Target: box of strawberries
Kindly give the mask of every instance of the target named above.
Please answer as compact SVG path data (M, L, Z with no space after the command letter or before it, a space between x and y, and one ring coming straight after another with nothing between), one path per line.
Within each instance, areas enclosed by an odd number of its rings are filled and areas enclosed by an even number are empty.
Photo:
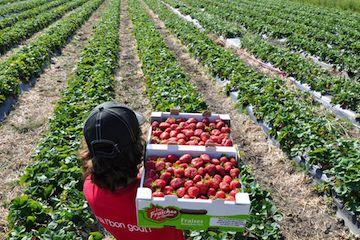
M145 156L141 182L137 192L136 201L138 225L143 227L160 228L166 226L173 226L179 229L203 230L210 228L217 228L221 230L235 231L240 232L244 230L246 220L249 215L251 202L248 194L243 192L240 171L238 164L237 149L232 143L230 132L230 115L214 114L182 113L152 113L151 127ZM223 133L220 140L211 136L219 136ZM160 137L164 133L170 133L164 137ZM232 144L226 144L226 140L230 140ZM198 129L202 130L194 134ZM188 134L187 130L192 130ZM173 130L177 131L171 134ZM163 133L154 133L158 131ZM199 138L190 138L194 136Z
M199 113L181 113L173 109L171 112L153 112L151 115L151 125L147 140L149 144L168 144L189 145L206 146L204 145L222 146L226 146L230 147L233 146L230 127L230 116L227 114L213 114L209 112Z

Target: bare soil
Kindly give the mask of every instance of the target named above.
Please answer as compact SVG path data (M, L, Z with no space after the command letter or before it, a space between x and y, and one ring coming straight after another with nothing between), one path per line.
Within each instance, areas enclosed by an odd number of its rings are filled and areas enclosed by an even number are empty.
M0 169L0 184L1 188L0 199L0 232L7 232L6 219L8 212L6 204L21 192L22 186L18 185L18 179L22 175L24 168L28 165L35 148L42 136L46 133L48 126L48 120L52 113L57 102L61 96L61 92L66 86L68 77L74 72L76 63L80 55L81 51L93 33L93 28L97 22L101 13L105 7L104 2L92 15L89 19L75 34L62 51L61 55L53 58L51 64L37 80L36 85L30 90L23 93L20 97L14 109L0 127ZM2 235L0 233L0 240Z
M230 98L225 95L224 89L215 82L197 60L192 58L186 48L179 40L172 36L158 17L143 3L148 13L151 17L164 38L167 45L176 55L178 61L187 74L191 77L191 81L203 95L209 108L212 112L229 113L232 119L232 124L234 141L238 144L241 150L245 152L244 162L252 168L254 176L261 186L267 189L270 193L276 206L284 216L284 219L279 223L281 231L286 239L350 239L350 234L348 231L334 215L334 212L328 207L324 198L316 194L312 187L312 180L307 174L302 171L297 171L293 164L281 150L270 143L267 139L261 128L253 123L248 116L240 113L234 105Z

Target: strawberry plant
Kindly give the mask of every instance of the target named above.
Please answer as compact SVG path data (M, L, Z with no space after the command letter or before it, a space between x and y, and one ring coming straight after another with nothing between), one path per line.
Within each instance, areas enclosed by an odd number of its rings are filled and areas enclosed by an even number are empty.
M20 12L46 3L49 0L30 0L26 1L21 1L6 5L0 6L0 16L11 15L9 14Z

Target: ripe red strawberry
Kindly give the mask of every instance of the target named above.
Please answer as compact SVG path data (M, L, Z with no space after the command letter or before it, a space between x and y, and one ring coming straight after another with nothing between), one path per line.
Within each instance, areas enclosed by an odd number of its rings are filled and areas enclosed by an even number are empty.
M190 197L190 198L194 198L198 197L199 193L199 188L195 186L191 186L193 187L189 187L187 191L187 192Z
M166 122L162 122L159 124L159 128L164 131L166 129L170 127L170 124Z
M148 178L152 178L154 180L158 179L158 176L155 170L153 169L151 169L147 171L146 175Z
M179 161L182 163L190 163L192 159L192 156L189 154L185 154L179 158Z
M181 122L177 124L179 124L179 126L178 127L182 129L186 127L186 126L189 124L185 122Z
M194 185L199 188L199 191L201 195L203 195L207 194L207 192L209 188L209 184L205 182L202 181L198 182Z
M165 169L166 169L170 167L172 167L172 163L168 162L165 162Z
M152 130L152 135L157 137L161 137L159 136L164 132L160 130L154 130L153 132Z
M203 130L205 127L205 123L201 122L197 122L196 124L196 128L199 129Z
M241 187L241 185L239 181L237 180L232 180L230 183L230 188L232 189L236 189Z
M184 176L184 169L180 168L176 169L174 171L174 176L180 178Z
M164 180L167 184L170 180L172 176L169 172L165 172L160 175L160 179Z
M174 174L174 168L172 167L168 167L166 171L170 173L172 177Z
M196 125L197 121L195 118L190 118L185 122L190 123L195 123Z
M224 168L227 173L229 173L232 168L233 168L233 164L230 162L225 162L224 164Z
M205 169L203 167L199 167L197 171L197 174L203 176L204 176L205 172Z
M205 142L201 141L199 141L198 144L200 146L204 146L205 144Z
M206 118L203 118L201 122L205 124L206 125L208 125L210 123L209 118L205 117Z
M238 168L234 168L230 170L230 176L233 178L237 178L239 176L240 172L240 170Z
M159 127L159 122L157 121L153 121L151 124L153 130L154 130Z
M181 198L186 194L186 189L183 187L180 187L178 190L177 188L176 195Z
M201 154L200 157L203 161L205 163L210 163L211 161L211 159L209 155L207 154Z
M196 141L194 140L199 141L202 140L200 138L196 136L192 136L191 138L190 136L190 140Z
M221 158L219 159L221 163L225 164L225 163L229 162L228 158L224 156L221 156L223 157L219 157Z
M196 183L202 180L202 176L201 175L197 175L193 178L193 182Z
M186 140L184 139L178 139L178 141L176 141L180 144L178 145L186 145Z
M162 134L161 132L160 139L164 140L170 138L170 134L166 132L163 132Z
M194 136L200 137L203 132L203 130L201 129L196 129L194 132Z
M229 195L233 196L234 198L236 194L237 193L239 192L239 189L234 189L230 191Z
M155 162L153 161L148 161L150 160L146 161L145 166L145 168L146 170L155 169Z
M165 186L163 192L165 195L173 195L174 193L174 189L170 186Z
M215 174L213 177L213 179L217 181L219 184L222 180L222 178L219 174Z
M187 142L186 145L198 145L199 142L196 140L191 140Z
M164 132L166 132L170 134L170 132L173 130L169 127L165 129Z
M179 189L178 188L183 186L184 184L184 180L180 178L175 178L171 180L170 185L172 187L175 189Z
M184 169L188 168L188 164L186 163L183 163L179 164L179 168L180 167Z
M172 130L172 132L171 130L169 136L170 134L170 138L178 137L176 136L180 133L176 130Z
M231 156L230 161L233 165L233 166L237 166L237 162L235 158L233 156L232 158Z
M211 140L215 143L221 143L222 140L219 136L211 135L209 140Z
M226 139L222 145L227 146L232 146L233 144L232 140L230 139Z
M215 165L219 165L220 163L220 161L218 159L214 158L210 161Z
M172 124L176 123L176 119L174 118L169 118L171 117L167 118L165 122L171 124Z
M184 135L185 133L186 138L188 138L188 139L192 136L194 136L194 131L190 129L188 130L183 130Z
M160 192L153 192L152 195L154 197L164 197L165 196L164 193Z
M170 128L173 130L177 130L178 126L178 124L174 123L175 124L171 124Z
M156 171L160 172L161 171L165 168L165 162L161 160L159 160L155 163L155 167Z
M198 168L202 166L204 162L201 158L195 158L191 160L191 164L196 168Z
M156 187L161 189L165 187L166 185L166 181L165 181L162 179L156 179L153 183Z
M186 126L187 129L195 130L196 128L196 124L195 123L191 123Z
M207 193L208 197L213 196L215 196L216 192L216 190L215 189L210 187L211 188L209 188Z
M226 173L225 169L220 165L216 165L216 170L219 175L224 176Z
M190 196L187 194L186 194L182 197L185 199L190 199Z
M209 139L205 141L205 144L208 145L214 144L218 142L214 142L213 140Z
M197 172L197 169L192 167L187 167L189 168L185 169L184 174L184 176L189 178L192 179L196 176Z
M235 201L235 197L230 195L228 195L225 199L225 200L230 201Z
M223 127L219 130L223 133L230 133L230 128L225 126L226 127Z
M213 129L211 132L211 135L215 136L219 136L221 133L221 131L217 129Z
M183 118L178 118L176 119L176 123L178 123L178 124L182 122L185 122L185 119Z
M230 188L229 184L225 182L221 182L219 185L219 188L226 193L230 192L231 189Z
M222 180L222 182L225 182L229 184L231 183L232 179L229 175L225 175Z
M220 190L221 191L217 191L215 195L215 198L225 199L226 195L225 192L224 192Z
M210 129L215 129L216 128L216 124L214 122L210 122L212 123L208 123L210 124L208 125Z
M222 121L220 121L216 123L216 128L220 130L222 127L225 127L225 123Z
M200 136L201 140L205 142L210 138L210 134L207 132L202 132Z
M188 180L186 181L185 181L184 185L185 189L187 189L192 186L194 186L194 182L192 180Z
M219 183L221 182L216 181L218 180L212 179L209 181L209 187L215 189L216 191L219 187Z
M202 195L198 198L201 199L209 199L206 195Z
M153 179L151 178L147 178L144 182L144 186L150 188L152 187Z
M179 139L185 139L186 138L185 134L181 133L178 133L176 137Z
M210 176L214 176L216 173L216 168L214 164L209 164L205 167L205 170Z

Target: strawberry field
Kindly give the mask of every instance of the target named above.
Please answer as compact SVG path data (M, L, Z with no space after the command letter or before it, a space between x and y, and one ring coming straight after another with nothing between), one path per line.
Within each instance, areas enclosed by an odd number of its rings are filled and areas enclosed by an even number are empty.
M84 147L83 124L91 110L100 103L111 100L128 105L149 120L143 127L143 137L154 149L172 145L236 150L236 154L211 155L202 152L166 154L162 157L158 153L145 157L143 187L151 189L151 196L159 201L170 196L186 200L236 202L236 194L247 193L250 199L250 214L240 216L247 220L241 231L212 228L184 228L185 238L194 240L211 239L357 239L360 234L360 13L285 0L223 0L0 0L0 167L0 182L3 187L0 197L0 239L111 239L92 213L83 195L82 163L78 154ZM188 113L206 113L202 119L169 117L154 121L150 112L168 112L175 109ZM232 121L208 117L209 113L228 114ZM151 211L163 211L151 205Z

